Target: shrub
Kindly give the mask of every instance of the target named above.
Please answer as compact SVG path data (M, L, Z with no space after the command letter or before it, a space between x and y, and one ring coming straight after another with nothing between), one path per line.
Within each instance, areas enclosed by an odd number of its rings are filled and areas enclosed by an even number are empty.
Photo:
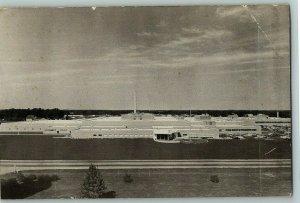
M20 172L17 172L15 177L10 179L5 180L1 180L1 198L4 199L22 199L48 188L51 186L51 182L59 179L60 178L56 175L51 176L47 175L41 175L37 177L36 175L32 174L25 176Z
M31 181L32 182L36 180L37 180L37 176L33 174L31 174L25 177L25 179L26 181L24 182Z
M51 180L54 181L60 180L61 179L57 176L59 175L53 174L55 175L51 175Z
M124 178L124 182L129 183L133 182L133 179L130 174L125 174Z
M51 182L52 180L51 176L47 175L39 175L37 178L39 182Z
M25 178L25 177L21 171L17 171L19 172L16 172L16 181L20 184L24 182Z
M215 183L219 183L220 180L219 179L218 175L211 175L210 177L210 181Z

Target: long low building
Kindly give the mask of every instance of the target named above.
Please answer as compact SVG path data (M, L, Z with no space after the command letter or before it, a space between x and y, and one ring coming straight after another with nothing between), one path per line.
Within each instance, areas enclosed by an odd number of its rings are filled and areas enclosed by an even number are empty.
M151 138L157 141L162 140L172 141L176 135L176 140L185 139L218 139L220 135L231 136L242 136L261 135L261 127L267 125L275 125L280 124L286 126L290 126L290 118L274 118L265 116L239 117L234 116L230 117L211 117L208 115L197 115L192 117L166 116L155 116L151 114L134 113L116 117L98 117L86 119L70 120L47 120L43 119L37 120L30 120L19 122L9 122L0 124L0 135L50 135L63 136L76 139L93 139L116 138Z
M39 120L31 120L19 122L2 123L0 126L0 135L51 135L64 136L75 139L116 138L151 138L159 140L160 138L169 140L175 133L182 138L189 139L218 139L221 134L233 135L256 134L261 134L261 128L252 120L247 119L211 118L210 116L190 117L183 118L170 116L151 116L148 114L145 116L137 114L131 114L120 117L98 117L89 119L69 120L47 120L43 119ZM166 132L170 130L169 135L164 136L157 132L162 131Z
M105 128L94 128L86 129L88 128L82 129L78 129L74 130L70 136L75 139L91 139L95 138L99 139L112 138L152 138L153 136L153 129L141 129L111 128L107 128L103 127Z

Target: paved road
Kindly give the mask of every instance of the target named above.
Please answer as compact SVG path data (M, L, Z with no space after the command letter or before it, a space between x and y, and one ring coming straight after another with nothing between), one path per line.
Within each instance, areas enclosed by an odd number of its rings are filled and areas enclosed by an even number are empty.
M198 159L196 160L100 160L102 161L96 160L0 160L0 175L18 170L35 170L58 169L87 169L91 163L95 164L99 169L136 169L159 168L226 168L291 168L291 159L248 159L250 160L240 159L229 160L221 159Z

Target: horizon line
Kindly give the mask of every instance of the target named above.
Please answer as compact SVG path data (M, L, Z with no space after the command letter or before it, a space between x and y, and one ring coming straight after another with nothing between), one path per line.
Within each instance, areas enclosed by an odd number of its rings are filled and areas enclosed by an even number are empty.
M142 111L293 111L290 109L250 109L142 109L140 110L136 110L137 112ZM38 109L49 110L54 109L71 111L73 110L92 111L133 111L133 109L76 109L58 108L57 107L51 108L47 108L36 107L32 108L8 108L0 109L0 111L3 110L9 110L13 109L24 110L28 110Z

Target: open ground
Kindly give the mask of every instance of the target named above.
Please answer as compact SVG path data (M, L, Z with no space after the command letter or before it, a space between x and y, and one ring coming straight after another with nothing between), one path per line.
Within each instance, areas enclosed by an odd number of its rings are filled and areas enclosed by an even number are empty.
M222 196L271 196L276 195L287 196L291 195L291 168L254 169L256 168L231 169L202 169L122 169L118 170L114 169L105 170L101 170L104 179L108 189L116 192L118 198L163 197L199 197ZM41 198L78 198L80 193L80 189L86 170L38 170L36 171L25 171L24 174L57 174L61 178L57 182L53 182L51 187L28 198L38 199ZM128 183L124 182L123 178L126 173L132 175L133 183ZM210 181L210 175L218 175L220 182L214 183ZM11 176L8 174L2 177L2 178Z

